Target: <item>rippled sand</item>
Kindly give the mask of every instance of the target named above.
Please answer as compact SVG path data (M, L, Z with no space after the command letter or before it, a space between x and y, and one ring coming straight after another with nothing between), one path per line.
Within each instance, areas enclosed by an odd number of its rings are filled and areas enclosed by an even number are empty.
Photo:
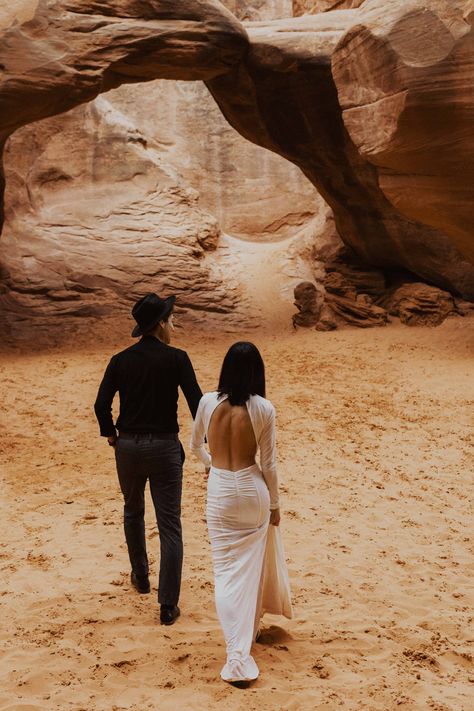
M262 676L248 691L227 686L218 677L224 658L224 643L214 610L210 554L204 519L205 484L200 465L187 456L183 510L185 549L181 618L172 628L160 627L156 597L158 542L150 500L146 516L154 593L140 596L130 589L128 561L121 526L121 501L111 449L99 437L92 409L99 380L111 354L129 344L128 334L78 340L38 353L8 350L0 355L0 442L2 475L0 565L2 570L1 609L0 711L153 709L157 711L225 709L305 711L333 709L471 711L474 697L473 551L474 397L474 319L451 319L437 329L412 329L400 326L364 331L353 329L328 334L311 331L215 335L177 331L175 344L189 351L204 390L214 389L223 355L233 341L248 337L259 345L267 365L267 395L278 409L279 464L283 510L282 527L291 578L296 616L291 622L269 617L263 641L254 651ZM191 418L181 402L182 439L187 448Z

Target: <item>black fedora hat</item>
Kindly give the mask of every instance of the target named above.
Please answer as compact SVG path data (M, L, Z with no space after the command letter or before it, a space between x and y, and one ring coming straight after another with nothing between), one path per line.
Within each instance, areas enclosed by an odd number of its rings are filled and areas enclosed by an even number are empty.
M131 333L132 337L138 337L151 330L162 320L166 320L173 308L176 298L174 295L163 299L154 293L149 293L136 302L132 309L132 315L137 322L137 324Z

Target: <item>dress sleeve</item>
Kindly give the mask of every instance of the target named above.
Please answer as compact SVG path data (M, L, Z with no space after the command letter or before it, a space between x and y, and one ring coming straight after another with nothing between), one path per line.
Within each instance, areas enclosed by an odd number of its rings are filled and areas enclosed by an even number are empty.
M211 458L204 445L206 435L204 417L204 403L205 399L203 396L199 403L194 421L190 444L190 448L192 452L204 465L207 468L211 466Z
M279 508L278 480L276 467L275 422L275 410L272 405L271 408L266 416L259 443L260 453L260 464L262 472L270 494L270 510Z

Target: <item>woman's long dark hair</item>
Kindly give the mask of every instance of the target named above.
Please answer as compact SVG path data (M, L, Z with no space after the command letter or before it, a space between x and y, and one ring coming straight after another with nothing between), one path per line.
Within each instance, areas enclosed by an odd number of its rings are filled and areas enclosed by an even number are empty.
M258 394L265 398L265 370L263 360L257 347L249 342L237 342L230 347L224 359L219 379L218 392L219 397L227 394L230 405L244 405L251 395Z

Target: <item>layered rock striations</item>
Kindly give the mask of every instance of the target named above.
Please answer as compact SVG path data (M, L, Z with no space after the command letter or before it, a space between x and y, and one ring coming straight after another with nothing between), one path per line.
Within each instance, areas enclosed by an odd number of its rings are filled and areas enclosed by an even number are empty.
M154 81L110 91L82 108L18 129L8 141L5 158L7 180L6 213L0 260L3 287L0 299L0 317L4 328L18 330L33 312L35 327L46 328L53 314L63 317L108 315L127 311L134 296L152 288L161 291L173 290L178 296L178 310L210 322L225 323L249 323L249 309L233 275L219 269L220 254L210 255L221 229L248 239L281 240L310 221L318 221L324 203L296 166L242 138L225 120L202 82ZM262 15L283 11L280 2L272 8L261 4Z
M238 286L207 264L205 256L215 249L220 231L215 217L199 207L198 194L166 163L129 118L118 112L104 97L62 116L44 120L33 126L25 127L10 139L7 149L7 217L2 238L0 318L5 329L14 335L21 332L23 321L30 321L32 313L36 314L32 326L35 332L54 328L57 316L104 317L128 311L130 302L150 290L177 294L177 312L220 314L225 318L244 302Z
M290 17L293 13L292 0L223 0L222 4L226 6L239 20L271 20L284 17Z
M146 135L154 139L164 160L175 168L186 181L199 191L201 205L216 217L223 232L248 240L271 241L287 238L320 214L323 202L314 187L296 166L277 155L246 140L227 122L203 82L157 81L152 83L124 86L107 93L107 99L133 120ZM226 0L222 3L239 19L272 20L292 15L291 0Z
M322 12L326 12L334 10L349 9L353 9L359 7L363 4L364 0L293 0L292 4L293 16L299 16L305 14L316 14Z
M21 126L36 120L60 113L95 98L98 94L125 83L148 81L158 78L203 80L225 72L240 60L247 46L246 33L236 18L217 1L194 2L190 0L177 3L173 0L139 0L59 0L55 2L39 0L33 19L20 25L16 23L3 30L0 40L0 58L3 74L0 88L1 116L0 138L4 138Z
M322 200L313 186L296 166L272 152L261 148L246 140L235 131L223 117L204 84L200 82L173 82L160 81L149 84L123 87L107 93L107 100L132 119L142 132L153 140L163 160L178 171L185 181L199 191L199 204L215 216L223 232L246 240L273 241L290 236L318 215L323 207Z
M242 24L217 1L125 0L38 0L34 19L8 26L0 39L0 61L4 67L0 87L0 136L2 140L22 125L69 109L119 85L158 78L204 80L228 121L247 139L287 158L302 170L333 209L340 237L363 261L385 268L404 268L437 285L474 300L474 257L469 230L473 200L470 168L472 100L468 79L472 66L472 31L467 0L395 1L367 0L357 9L340 10L290 19ZM36 3L25 3L22 12L30 11Z
M403 12L397 11L378 0L370 0L364 4L357 25L345 34L332 56L332 67L345 126L360 155L376 167L380 188L394 207L409 218L434 227L449 236L450 240L470 262L474 262L474 241L471 236L474 220L474 130L474 11L463 19L461 8L469 3L427 3L411 2L403 4Z
M201 2L185 1L178 4L171 0L142 0L138 3L134 0L59 0L55 2L40 0L24 1L19 8L19 18L28 18L26 22L11 21L12 12L3 15L5 25L0 34L0 64L2 71L0 86L0 150L8 136L23 125L63 112L91 100L101 93L125 83L148 81L158 78L175 79L206 79L225 71L240 59L247 46L246 33L234 16L215 0ZM4 188L3 169L0 176L0 199ZM4 215L0 209L0 223Z
M391 199L384 189L389 177L388 169L381 175L377 166L359 151L345 122L346 114L341 111L340 96L342 79L337 69L338 58L348 37L366 36L363 22L385 22L391 26L405 16L404 5L393 2L390 12L384 14L385 1L375 0L356 10L343 10L270 23L254 23L247 25L250 41L250 51L232 71L208 81L208 85L228 120L249 139L277 152L296 163L310 179L333 209L338 230L344 242L368 263L385 268L404 268L441 287L474 299L474 259L459 232L459 207L465 225L472 224L473 182L464 182L463 191L447 192L444 205L452 201L453 215L443 208L444 223L437 225L435 219L422 221ZM465 119L473 109L472 98L465 101L465 112L461 111L456 123L456 109L451 110L443 72L437 77L437 59L425 51L425 75L429 71L431 81L419 86L420 98L428 94L442 96L453 119L444 126L442 119L436 120L438 139L434 146L445 141L445 155L451 154L451 162L439 162L437 180L449 184L456 165L464 172L471 139ZM440 16L446 32L471 32L458 6ZM399 181L406 179L406 202L417 203L417 174L422 185L427 182L421 172L397 176ZM366 114L363 122L365 134L383 135L390 128L379 113L380 122ZM363 61L352 66L352 56L345 54L346 75L353 71L355 77L370 75ZM457 67L463 86L473 56ZM418 124L418 142L425 143L423 122ZM359 91L355 80L347 83L347 90ZM432 193L432 201L441 201L441 194ZM411 132L413 150L416 131L412 125ZM431 164L436 161L425 144ZM426 174L430 172L430 164L426 161ZM390 179L396 179L391 168ZM457 136L465 137L460 144Z

